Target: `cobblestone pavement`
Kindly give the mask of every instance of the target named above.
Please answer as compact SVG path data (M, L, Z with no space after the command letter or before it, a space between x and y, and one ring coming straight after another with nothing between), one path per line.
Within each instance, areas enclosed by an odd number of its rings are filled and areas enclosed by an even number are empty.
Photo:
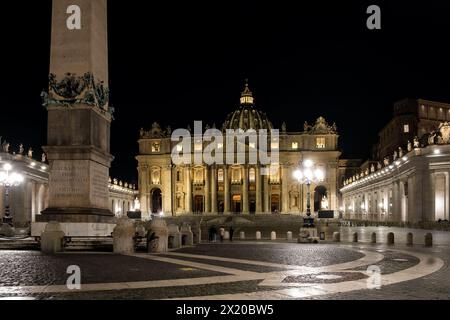
M31 297L37 299L226 299L232 300L293 299L450 299L450 271L448 267L450 259L450 247L444 246L425 248L421 245L412 247L361 244L345 245L330 244L304 245L291 243L243 242L242 243L204 244L159 255L137 254L130 256L93 253L66 253L50 256L33 251L0 251L0 298L21 297ZM68 277L67 267L72 265L80 266L82 286L80 290L69 290L65 284ZM381 289L369 289L375 278L380 280ZM376 278L373 273L367 271L369 266L378 268L380 275Z

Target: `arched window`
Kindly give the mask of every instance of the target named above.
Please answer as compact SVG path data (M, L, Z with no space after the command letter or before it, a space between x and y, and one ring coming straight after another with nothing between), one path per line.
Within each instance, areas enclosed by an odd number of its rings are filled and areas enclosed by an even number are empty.
M240 183L242 178L241 177L241 168L233 168L232 173L232 182L235 183Z
M194 184L203 184L204 182L204 168L195 168L194 171Z

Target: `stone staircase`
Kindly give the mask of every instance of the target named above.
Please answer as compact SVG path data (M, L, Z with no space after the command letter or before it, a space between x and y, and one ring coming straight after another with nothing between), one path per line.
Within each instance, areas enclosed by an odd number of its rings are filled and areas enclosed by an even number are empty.
M64 251L85 251L108 252L113 252L113 238L75 238L67 239L65 244Z
M38 250L39 248L39 243L33 238L4 238L0 237L0 250Z

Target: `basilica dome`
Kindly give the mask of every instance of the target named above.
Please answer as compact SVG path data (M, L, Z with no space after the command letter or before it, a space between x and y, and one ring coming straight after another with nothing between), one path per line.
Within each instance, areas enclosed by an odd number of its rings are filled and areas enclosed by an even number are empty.
M254 99L251 91L250 91L248 83L246 83L245 90L242 92L240 100L240 105L238 109L228 115L224 123L223 128L224 130L229 129L235 130L240 129L246 131L250 129L258 130L261 129L265 129L270 130L274 128L272 124L265 113L257 110L254 107Z

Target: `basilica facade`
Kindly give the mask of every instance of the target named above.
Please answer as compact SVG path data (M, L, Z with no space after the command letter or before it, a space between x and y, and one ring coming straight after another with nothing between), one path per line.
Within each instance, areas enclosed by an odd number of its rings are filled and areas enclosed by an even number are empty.
M302 161L309 160L324 172L324 179L310 186L310 196L311 210L316 213L322 210L338 210L338 179L339 169L338 132L335 124L331 125L321 116L311 125L306 122L295 131L288 131L284 122L276 138L269 138L271 153L276 152L280 155L277 161L269 166L261 163L260 159L255 163L250 163L248 154L243 162L212 164L203 163L175 164L171 153L179 147L178 142L171 140L172 132L170 127L163 129L156 121L149 130L141 129L139 143L138 167L140 203L143 217L158 214L166 216L177 216L193 214L211 215L222 214L298 214L306 212L308 194L306 185L302 185L293 177L293 173ZM224 133L230 130L252 130L259 132L264 129L268 131L273 130L274 126L266 114L256 108L254 96L247 85L241 96L239 106L226 117L220 130ZM206 149L211 142L198 140L193 135L191 151ZM246 141L245 150L246 154L261 146ZM227 148L227 144L218 147Z

